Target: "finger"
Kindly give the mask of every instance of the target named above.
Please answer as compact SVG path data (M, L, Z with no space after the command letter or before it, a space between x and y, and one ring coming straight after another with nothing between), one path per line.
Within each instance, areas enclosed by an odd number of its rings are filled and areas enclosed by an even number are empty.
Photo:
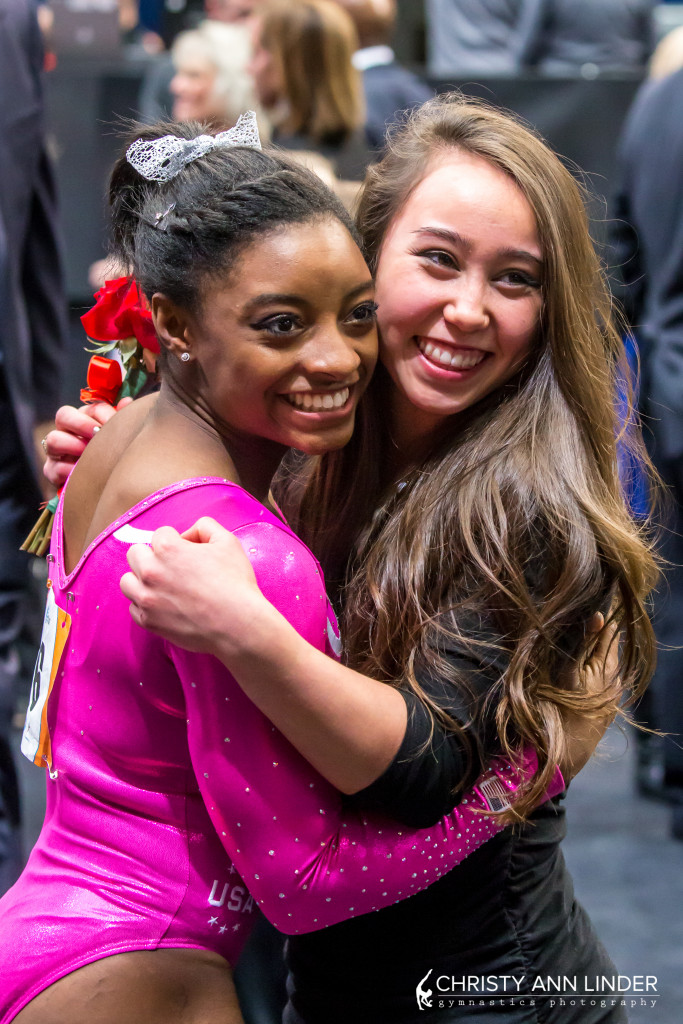
M212 518L207 516L201 518L181 535L182 539L196 543L210 543L218 541L232 535L228 531Z
M127 552L127 560L131 570L140 581L144 583L145 577L149 575L156 560L155 554L147 544L135 544L130 546Z
M146 628L146 618L144 612L135 603L131 602L129 605L129 612L134 622L141 628Z
M81 411L89 418L95 421L96 427L106 424L116 413L117 409L108 403L104 402L100 402L81 407Z
M112 417L107 415L106 410L111 408L99 402L96 406L88 406L77 409L71 406L64 406L59 409L55 417L55 424L57 429L89 440L101 425Z
M119 411L132 403L134 399L130 396L129 396L122 399L117 403L115 411Z
M66 482L75 462L73 459L67 459L59 460L48 457L43 466L43 475L55 488L60 489Z
M596 612L591 616L586 625L586 630L587 634L599 634L604 625L604 615L600 612Z
M136 606L141 597L143 587L134 572L130 571L122 576L120 582L120 588L125 597Z
M176 548L181 536L176 529L170 526L162 526L155 530L151 539L151 549L154 554L161 556Z
M75 462L78 459L85 449L87 442L83 437L63 430L51 430L46 436L44 440L44 448L47 456L56 459L68 458Z
M616 623L611 623L607 626L603 627L597 638L597 641L592 652L591 657L602 663L606 663L609 658L613 658L616 654L618 650L618 645L617 640L619 631Z

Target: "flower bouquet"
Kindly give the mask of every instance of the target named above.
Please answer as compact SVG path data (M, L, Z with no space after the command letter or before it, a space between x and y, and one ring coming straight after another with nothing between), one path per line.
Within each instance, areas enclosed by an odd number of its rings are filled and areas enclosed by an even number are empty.
M160 349L149 308L135 280L131 276L105 281L103 287L95 294L96 304L80 318L90 344L86 350L92 353L87 373L87 386L81 390L80 396L83 403L105 402L113 406L126 397L137 397L152 378L156 378L156 362ZM22 546L22 550L41 556L47 552L50 543L53 520L59 498L58 494L46 504L39 518Z

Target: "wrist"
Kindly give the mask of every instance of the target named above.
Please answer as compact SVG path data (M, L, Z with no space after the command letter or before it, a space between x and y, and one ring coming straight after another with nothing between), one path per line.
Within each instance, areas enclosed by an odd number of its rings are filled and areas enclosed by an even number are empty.
M233 673L241 666L247 666L256 661L263 663L272 659L271 652L277 649L280 633L291 629L286 621L255 586L243 594L240 602L239 621L235 622L233 605L230 620L223 616L208 627L209 643L208 650L222 661Z

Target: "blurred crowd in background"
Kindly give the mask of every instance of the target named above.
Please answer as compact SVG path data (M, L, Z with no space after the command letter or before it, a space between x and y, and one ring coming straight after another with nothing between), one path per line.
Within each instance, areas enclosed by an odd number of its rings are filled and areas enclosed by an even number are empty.
M84 361L68 327L68 306L74 323L90 292L121 270L107 262L102 197L107 167L118 144L112 127L119 119L208 121L216 131L231 127L245 108L257 110L263 138L292 151L338 190L350 209L367 166L380 154L392 124L435 92L455 85L515 109L538 127L561 153L577 161L603 199L595 221L618 297L624 305L640 349L640 396L653 455L672 496L662 518L664 551L671 564L654 608L662 651L654 685L636 717L671 736L641 734L636 784L642 792L672 803L672 834L683 839L683 573L683 176L683 4L656 4L646 0L186 0L0 0L0 416L0 721L0 890L9 883L22 858L16 840L20 809L8 739L14 718L25 703L36 631L35 599L26 601L32 573L17 549L39 501L39 438L60 401L76 401ZM61 215L55 206L54 176L61 199Z

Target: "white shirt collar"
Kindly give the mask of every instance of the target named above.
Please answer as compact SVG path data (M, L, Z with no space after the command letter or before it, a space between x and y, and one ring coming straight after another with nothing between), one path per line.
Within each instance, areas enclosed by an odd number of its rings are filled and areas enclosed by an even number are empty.
M355 68L359 71L364 71L371 67L388 65L394 62L395 58L395 54L391 47L384 45L375 45L357 50L352 57L352 62Z

